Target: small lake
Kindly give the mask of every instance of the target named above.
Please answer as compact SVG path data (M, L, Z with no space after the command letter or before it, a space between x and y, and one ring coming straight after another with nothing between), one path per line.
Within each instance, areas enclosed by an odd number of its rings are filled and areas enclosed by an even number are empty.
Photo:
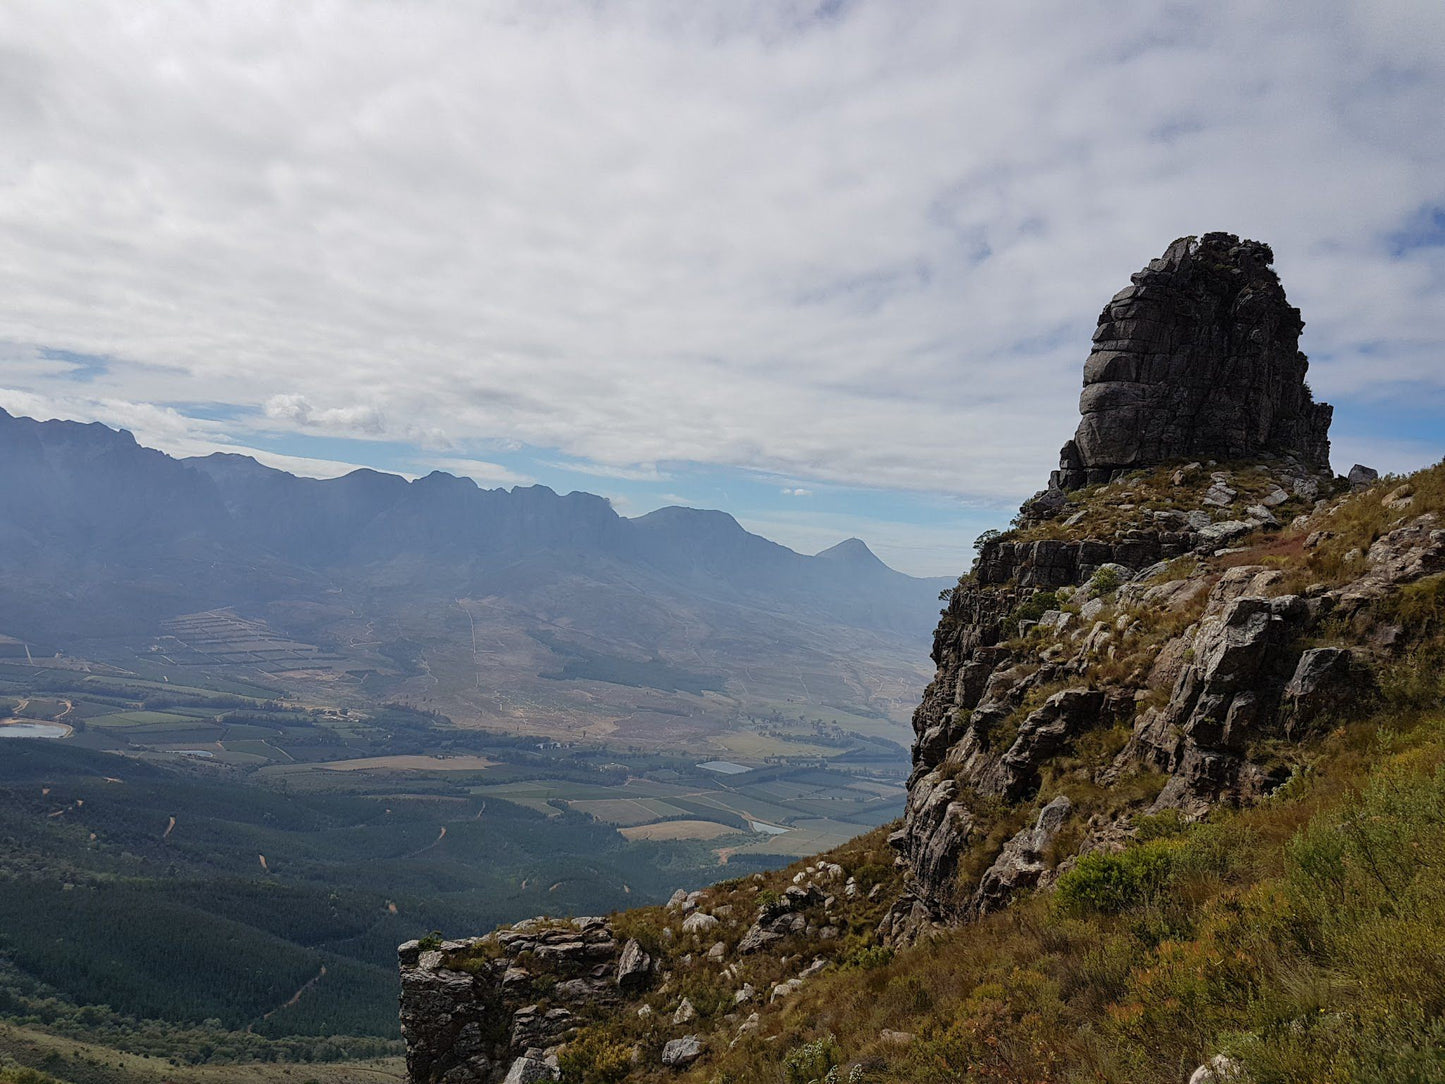
M755 833L773 836L780 835L787 833L789 829L759 822L749 820L752 829Z
M57 739L66 737L71 731L70 727L63 724L21 721L7 721L0 724L0 738L40 738Z

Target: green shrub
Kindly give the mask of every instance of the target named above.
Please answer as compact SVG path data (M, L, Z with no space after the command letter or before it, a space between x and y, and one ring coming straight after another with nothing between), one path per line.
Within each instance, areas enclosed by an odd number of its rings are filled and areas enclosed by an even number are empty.
M822 1084L837 1068L841 1059L841 1052L834 1036L830 1033L794 1048L785 1056L784 1067L786 1084Z
M1012 621L1038 620L1048 610L1059 609L1060 601L1056 591L1037 591L1017 607L1011 617Z
M1445 697L1445 646L1436 639L1423 644L1380 669L1378 680L1382 697L1393 708L1407 710L1426 709L1439 704Z
M981 554L982 550L989 544L998 540L1002 537L1002 532L996 529L989 529L980 534L974 541L973 546L976 552Z
M894 950L886 945L876 944L862 946L846 956L840 962L840 966L870 970L887 965L894 958Z
M1107 567L1100 567L1092 576L1088 585L1090 591L1097 597L1102 597L1111 593L1123 584L1123 579L1115 569Z
M608 1038L606 1032L600 1029L586 1029L559 1052L558 1059L562 1084L617 1084L626 1079L633 1067L633 1050L629 1045Z
M1055 895L1061 907L1075 913L1117 913L1152 899L1168 886L1173 878L1181 845L1178 840L1157 840L1111 854L1095 852L1082 857L1076 865L1059 879Z

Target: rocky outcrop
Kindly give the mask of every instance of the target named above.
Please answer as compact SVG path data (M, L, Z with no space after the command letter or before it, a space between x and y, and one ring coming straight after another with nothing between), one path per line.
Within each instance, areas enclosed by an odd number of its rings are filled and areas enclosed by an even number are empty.
M667 904L614 918L533 918L466 941L408 942L400 947L402 1032L407 1046L408 1084L515 1084L564 1076L593 1080L588 1057L605 1055L609 1074L619 1071L618 1058L626 1059L637 1076L650 1078L717 1055L759 1028L758 1012L799 994L815 977L858 950L853 931L874 927L898 892L901 875L888 867L888 847L877 838L848 844L839 861L817 858L787 873L754 874L695 891L678 890ZM599 1048L593 1040L608 1030L625 1032L625 1041Z
M1051 873L1044 860L1046 850L1061 830L1072 810L1072 804L1066 796L1059 796L1047 804L1040 812L1033 827L1022 830L1006 844L993 864L985 871L969 904L969 912L979 916L1003 908L1020 892L1037 886Z
M1249 763L1247 741L1276 723L1283 700L1299 724L1325 701L1324 687L1285 692L1298 660L1297 638L1327 603L1294 596L1273 598L1267 569L1178 577L1167 572L1180 557L1211 558L1256 530L1281 528L1279 513L1307 507L1335 486L1327 473L1329 407L1312 402L1297 341L1302 324L1271 269L1269 247L1222 233L1177 241L1106 306L1085 371L1080 424L1049 487L1024 505L1014 531L981 540L976 566L950 595L934 638L936 674L914 716L914 757L904 827L891 838L909 872L910 890L884 922L888 935L906 939L929 925L984 914L1046 878L1035 835L1060 814L1057 807L994 854L983 875L960 883L961 856L993 830L980 822L980 803L1028 804L1039 791L1045 769L1095 732L1128 722L1135 730L1120 763L1141 763L1170 776L1157 803L1197 813L1210 803L1267 789L1272 780ZM1100 681L1100 664L1135 649L1144 616L1202 610L1200 621L1141 655L1135 668ZM1153 489L1137 493L1119 478L1127 471L1162 467ZM1388 544L1369 560L1381 570L1405 558L1387 556ZM1105 487L1082 505L1075 491L1088 483ZM1215 461L1252 461L1240 472Z
M1179 239L1131 280L1103 309L1085 367L1080 409L1082 417L1075 437L1064 446L1053 484L1062 490L1105 481L1125 471L1181 459L1237 460L1291 452L1316 469L1328 468L1330 406L1314 403L1304 380L1308 362L1297 346L1303 324L1298 310L1289 305L1275 272L1271 247L1223 232Z
M1292 649L1309 616L1309 607L1298 595L1267 597L1257 593L1230 598L1239 583L1279 576L1266 570L1246 567L1230 570L1212 595L1212 606L1200 622L1189 650L1191 661L1179 674L1166 707L1145 711L1137 720L1129 754L1143 756L1171 774L1154 808L1180 808L1196 815L1239 787L1248 740L1261 736L1265 722L1273 719L1284 684L1294 668Z
M483 937L444 942L433 948L414 940L400 947L402 1033L407 1045L408 1078L411 1084L482 1084L527 1082L557 1077L556 1047L584 1020L619 1003L621 990L635 991L646 984L649 961L635 941L620 949L610 925L602 917L564 920L532 919Z

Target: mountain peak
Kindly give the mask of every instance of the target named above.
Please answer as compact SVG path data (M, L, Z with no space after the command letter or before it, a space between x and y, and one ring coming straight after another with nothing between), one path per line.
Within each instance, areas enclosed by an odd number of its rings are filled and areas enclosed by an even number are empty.
M718 510L673 505L663 507L636 518L635 522L652 526L673 526L706 524L719 531L742 533L747 533L731 514Z
M816 558L854 565L861 565L887 567L883 561L874 554L864 541L856 537L851 537L816 554Z

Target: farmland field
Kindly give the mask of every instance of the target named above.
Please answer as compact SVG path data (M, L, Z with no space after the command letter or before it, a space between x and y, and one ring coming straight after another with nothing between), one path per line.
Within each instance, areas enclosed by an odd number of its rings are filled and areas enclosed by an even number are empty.
M412 755L398 756L370 757L320 763L314 767L334 771L358 771L379 770L402 771L478 771L496 766L497 762L488 758L475 756L455 756L447 757Z
M722 836L737 835L738 829L712 821L680 820L638 825L621 829L619 833L629 840L653 840L714 839Z

